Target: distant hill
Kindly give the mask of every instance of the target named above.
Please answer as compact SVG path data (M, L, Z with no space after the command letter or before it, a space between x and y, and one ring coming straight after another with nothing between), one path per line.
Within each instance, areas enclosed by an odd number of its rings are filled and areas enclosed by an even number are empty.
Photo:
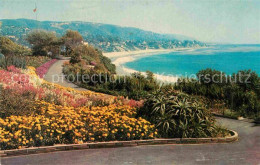
M129 27L122 27L114 25L96 23L84 22L74 21L76 22L68 22L46 21L38 21L26 19L4 19L0 21L2 24L0 31L0 35L8 36L13 40L24 45L29 45L25 40L26 34L35 29L44 29L50 31L55 31L58 36L62 35L69 29L79 31L86 41L90 44L101 49L106 52L146 49L155 49L164 48L166 49L178 47L192 47L205 46L205 44L188 37L180 35L170 34L160 34L135 28Z

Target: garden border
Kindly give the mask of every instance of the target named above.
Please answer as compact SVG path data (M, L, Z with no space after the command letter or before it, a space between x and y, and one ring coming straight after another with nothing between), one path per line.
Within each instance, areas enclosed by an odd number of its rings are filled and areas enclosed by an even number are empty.
M51 152L58 151L77 150L84 149L105 148L126 147L144 145L152 145L173 144L191 144L212 143L228 143L233 142L238 140L238 133L232 130L229 130L231 136L227 137L219 138L180 138L158 139L139 140L125 141L121 141L99 142L94 143L72 144L66 144L50 146L36 147L27 148L10 150L1 150L0 152L0 156L3 157L12 156L23 155L34 154Z

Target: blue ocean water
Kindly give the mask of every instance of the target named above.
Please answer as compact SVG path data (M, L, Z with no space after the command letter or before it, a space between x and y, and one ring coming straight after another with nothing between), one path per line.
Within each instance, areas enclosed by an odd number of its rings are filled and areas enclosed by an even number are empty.
M127 67L139 71L146 71L148 70L158 74L169 75L169 74L173 75L184 76L188 76L194 74L203 69L210 68L222 71L229 75L238 71L246 69L250 69L256 72L260 75L260 45L215 45L207 48L196 49L191 51L179 51L167 53L163 53L154 55L146 56L138 56L135 61L130 62L123 64Z

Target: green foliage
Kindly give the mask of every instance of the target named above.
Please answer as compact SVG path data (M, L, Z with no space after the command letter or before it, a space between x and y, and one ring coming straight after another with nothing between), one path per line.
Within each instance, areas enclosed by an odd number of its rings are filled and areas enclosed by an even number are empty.
M117 71L114 70L116 69L114 64L111 63L111 60L106 57L102 55L102 52L98 50L91 46L82 44L77 46L72 49L70 54L71 58L70 62L73 64L79 63L83 63L86 65L82 67L85 68L90 67L94 67L97 73L98 72L113 74Z
M46 31L44 30L36 30L31 32L27 35L26 40L32 45L33 55L37 55L46 56L48 55L48 52L52 52L53 55L57 54L57 53L59 50L59 42L55 34L56 33Z
M66 34L61 38L62 41L65 47L66 51L66 56L72 56L76 54L73 54L73 50L78 46L82 44L83 40L83 38L79 32L77 31L67 30Z
M197 74L196 73L198 79L201 84L203 84L208 85L208 86L213 84L217 82L219 86L220 85L223 83L222 78L225 77L225 73L215 70L213 70L209 68L208 68L204 70L199 71Z
M81 62L81 56L80 52L75 52L75 51L71 53L71 56L70 63L74 64L77 63Z
M110 73L115 74L116 72L116 66L113 64L112 63L110 59L108 57L104 56L103 55L101 51L99 49L98 53L100 58L101 63L103 63L105 67Z
M49 61L50 60L52 60L48 57L44 56L21 56L15 55L10 57L8 56L7 58L3 57L2 59L0 56L0 67L5 69L9 66L13 65L18 68L26 68L26 66L32 66L36 68Z
M2 53L5 57L13 55L20 55L25 56L23 55L28 55L30 54L30 50L22 46L17 44L10 39L6 37L0 36L0 53Z
M170 138L168 137L177 138L188 138L209 137L224 136L228 134L226 130L215 125L215 121L214 120L203 104L199 102L195 99L185 94L176 92L177 91L166 89L168 90L162 89L162 88L148 95L145 102L143 107L139 110L138 115L146 119L156 126L161 137Z
M26 66L31 66L37 68L44 64L45 63L51 60L51 59L50 57L42 56L25 56L24 58L26 62Z
M38 67L44 63L50 60L50 58L41 56L31 56L31 52L29 49L17 44L8 38L6 37L0 37L0 51L3 53L0 53L0 67L5 68L5 69L9 66L13 65L16 67L20 68L24 68L27 66L32 66L37 68Z
M137 99L145 98L147 94L159 88L159 83L157 83L152 72L147 72L147 76L144 76L140 73L135 73L128 76L121 76L112 74L109 72L102 72L102 70L96 68L88 68L83 61L76 64L71 64L64 65L63 72L70 81L73 81L78 84L85 88L92 90L109 94L118 95L124 96L133 99ZM71 78L74 77L74 80ZM86 79L82 78L85 77Z
M0 52L4 55L1 55L0 62L0 67L5 68L5 70L8 66L13 65L20 68L25 68L26 64L26 61L24 60L24 56L29 54L30 52L30 50L24 47L13 42L13 41L6 37L0 37Z
M208 69L197 72L197 80L183 79L179 79L177 84L174 88L180 90L189 94L204 96L212 100L222 100L226 103L226 107L240 113L240 115L247 116L254 116L260 112L260 79L256 73L251 71L252 70L247 70L239 71L231 76L228 76L221 72L215 70Z
M11 56L10 56L3 58L0 59L0 67L6 69L7 69L7 67L12 65L18 68L26 68L27 65L25 64L27 64L24 56L13 55Z

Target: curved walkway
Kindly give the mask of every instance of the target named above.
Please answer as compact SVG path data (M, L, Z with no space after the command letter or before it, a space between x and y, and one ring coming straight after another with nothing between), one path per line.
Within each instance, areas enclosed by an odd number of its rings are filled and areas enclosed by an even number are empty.
M11 157L2 158L0 162L4 165L14 164L18 165L21 164L44 164L42 165L50 164L50 165L54 164L69 165L73 164L77 165L80 164L84 165L88 164L93 165L143 165L149 164L154 165L162 165L185 164L189 165L198 164L202 164L241 165L251 164L258 165L260 164L260 127L256 126L252 123L229 119L217 118L218 123L230 129L237 131L239 135L239 141L233 143L223 144L201 144L179 145L174 144L172 145L163 145L141 146L132 147L114 148L93 149L83 150L65 151L41 154ZM50 69L45 78L45 80L69 87L75 88L81 90L85 90L65 81L61 81L57 82L53 79L53 75L58 75L61 77L65 77L62 73L62 65L67 59L63 59L56 62Z
M61 57L58 61L51 66L48 71L44 78L47 81L61 85L61 86L74 88L82 91L86 90L88 89L81 88L74 84L69 82L65 79L65 76L62 71L64 62L68 62L69 60L69 58L63 57Z

